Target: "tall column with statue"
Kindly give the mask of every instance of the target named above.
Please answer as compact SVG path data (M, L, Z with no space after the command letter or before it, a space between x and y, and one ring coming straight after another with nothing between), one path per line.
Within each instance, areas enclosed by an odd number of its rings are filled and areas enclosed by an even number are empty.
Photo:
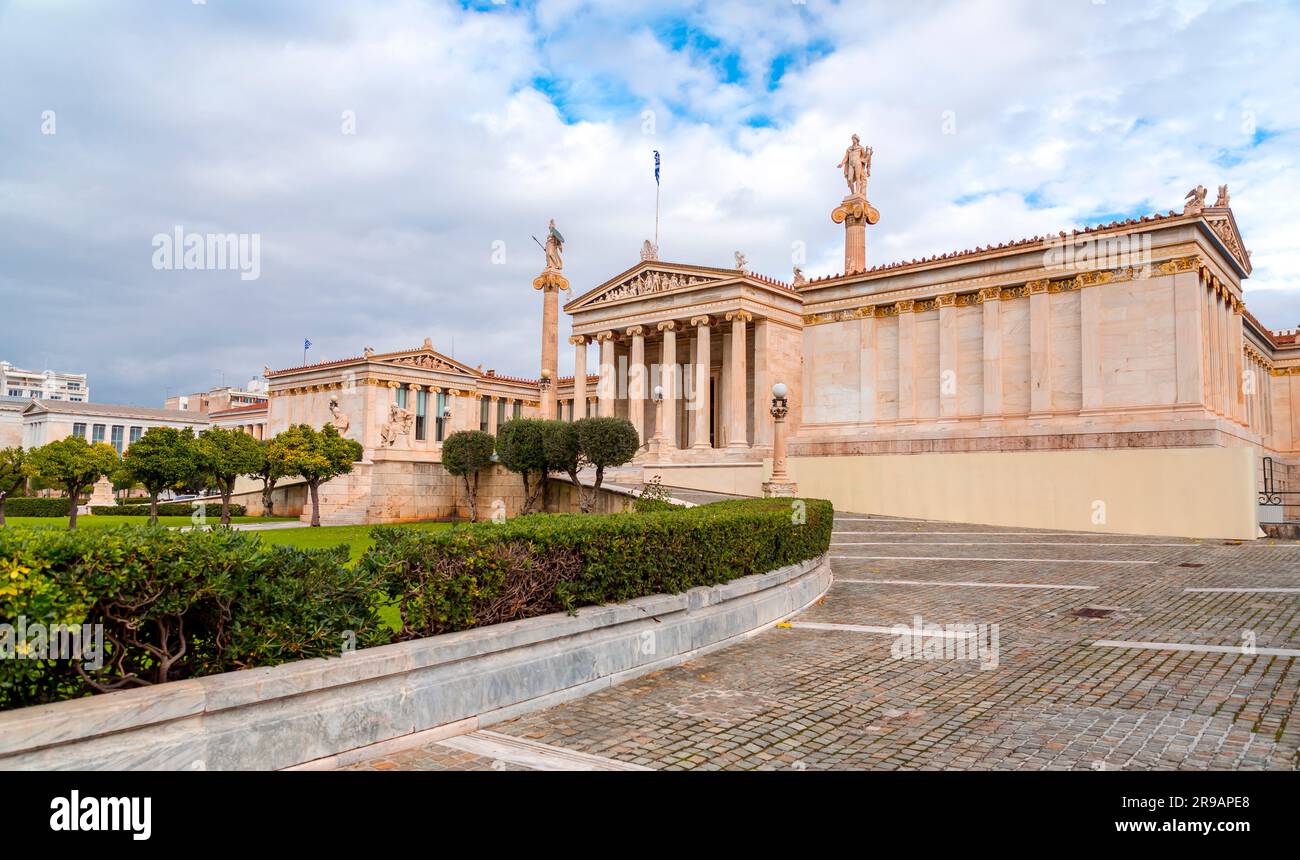
M880 214L867 200L866 192L871 170L872 148L861 146L859 136L855 134L838 167L842 168L849 193L831 213L832 222L845 224L845 253L844 274L863 272L866 267L866 226L877 224Z
M542 343L541 348L541 412L544 419L553 419L557 418L556 401L556 392L558 344L558 291L569 289L569 283L562 273L563 237L556 228L554 218L549 221L547 237L543 247L545 254L545 268L533 282L534 288L543 291Z

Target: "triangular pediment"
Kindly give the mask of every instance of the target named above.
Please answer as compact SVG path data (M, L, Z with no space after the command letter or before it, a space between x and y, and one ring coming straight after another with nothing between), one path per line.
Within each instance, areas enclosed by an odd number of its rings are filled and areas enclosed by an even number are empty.
M599 304L660 293L688 289L707 284L744 277L745 272L661 262L656 260L646 260L582 295L566 305L565 310L569 312Z
M1208 207L1203 210L1202 214L1211 229L1233 258L1241 267L1248 276L1251 272L1250 253L1247 251L1231 210L1226 207Z
M437 371L472 377L484 376L481 372L460 363L430 348L423 348L395 353L368 356L370 360L391 366L407 368L411 367Z

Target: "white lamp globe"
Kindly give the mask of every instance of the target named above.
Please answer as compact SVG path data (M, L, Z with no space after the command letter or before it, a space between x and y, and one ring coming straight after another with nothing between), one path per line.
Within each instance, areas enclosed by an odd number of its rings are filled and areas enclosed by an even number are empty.
M775 399L786 399L788 395L788 387L783 383L778 382L772 386L772 394Z
M653 396L655 400L661 400L663 396L663 390L662 386L656 385L653 390Z

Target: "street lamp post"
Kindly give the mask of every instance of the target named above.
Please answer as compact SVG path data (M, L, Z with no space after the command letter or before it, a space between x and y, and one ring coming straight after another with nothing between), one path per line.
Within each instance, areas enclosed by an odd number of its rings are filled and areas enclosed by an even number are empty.
M785 418L788 413L788 389L786 385L778 382L772 388L772 398L770 412L774 420L773 461L771 480L762 484L763 495L769 497L792 497L798 494L797 484L791 480L787 472L785 432Z
M664 390L662 385L655 385L651 394L655 404L655 431L648 447L651 453L657 456L661 455L664 447L663 420L663 400Z

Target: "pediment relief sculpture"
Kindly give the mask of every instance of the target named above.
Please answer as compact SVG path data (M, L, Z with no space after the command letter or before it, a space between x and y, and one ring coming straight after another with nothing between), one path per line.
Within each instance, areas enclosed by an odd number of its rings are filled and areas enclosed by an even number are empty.
M592 303L596 303L668 291L682 287L688 287L709 282L714 279L691 275L658 271L646 271L631 279L608 290Z

